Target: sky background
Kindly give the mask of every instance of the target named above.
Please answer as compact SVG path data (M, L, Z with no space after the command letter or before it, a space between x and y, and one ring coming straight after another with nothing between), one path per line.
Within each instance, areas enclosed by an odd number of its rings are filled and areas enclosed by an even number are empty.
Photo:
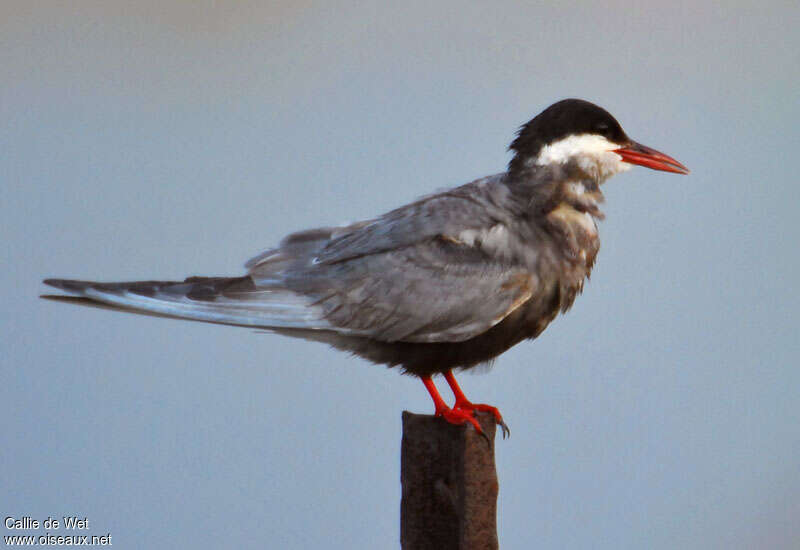
M398 548L401 411L432 412L430 398L417 380L315 344L241 329L71 307L38 299L45 276L117 280L241 274L243 262L294 230L369 218L433 191L503 170L515 129L558 98L583 97L609 109L633 138L676 157L693 170L688 178L637 168L608 182L597 267L581 298L536 341L520 344L502 356L489 373L460 376L468 396L500 407L514 434L495 446L500 486L498 525L502 548L790 549L800 547L800 349L797 155L800 144L800 10L796 2L633 2L522 4L503 2L293 2L109 1L41 2L11 0L0 3L0 197L1 379L0 512L3 517L85 515L95 536L110 533L117 548Z

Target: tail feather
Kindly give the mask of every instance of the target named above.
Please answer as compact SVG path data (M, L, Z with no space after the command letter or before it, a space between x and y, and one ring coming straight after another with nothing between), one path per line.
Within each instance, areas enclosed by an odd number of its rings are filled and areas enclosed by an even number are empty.
M142 281L103 283L90 281L59 279L46 279L43 283L67 292L73 296L46 296L47 298L89 305L96 303L114 309L154 315L234 325L267 328L328 329L332 328L324 318L321 308L313 304L311 299L284 288L258 288L249 276L238 277L191 277L181 281Z

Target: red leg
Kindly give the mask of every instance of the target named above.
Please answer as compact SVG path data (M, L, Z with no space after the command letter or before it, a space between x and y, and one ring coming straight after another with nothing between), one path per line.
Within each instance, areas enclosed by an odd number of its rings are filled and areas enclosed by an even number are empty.
M469 401L461 389L451 371L447 371L444 376L455 397L455 402L453 410L462 410L471 413L476 410L489 412L493 414L496 423L501 427L504 438L510 435L510 431L503 420L502 416L497 408L486 404L474 404Z
M477 432L485 437L481 427L470 411L459 409L452 409L446 405L430 376L425 377L420 377L422 381L429 393L435 405L435 415L443 417L448 422L452 424L463 424L467 422L471 423Z

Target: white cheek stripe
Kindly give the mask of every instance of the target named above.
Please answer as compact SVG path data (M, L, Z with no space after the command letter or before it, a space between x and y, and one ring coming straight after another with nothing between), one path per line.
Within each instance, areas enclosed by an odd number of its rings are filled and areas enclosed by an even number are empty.
M579 135L571 135L542 148L535 161L537 165L562 164L572 159L577 159L581 167L590 171L596 168L599 175L604 178L630 168L629 164L622 162L621 156L612 151L620 146L599 135L589 134L581 134Z
M567 161L572 157L579 155L595 156L608 153L615 149L619 148L619 145L613 143L601 136L589 134L582 134L580 135L571 135L542 148L536 160L536 164L543 165L553 163L563 163ZM614 155L620 158L619 155Z

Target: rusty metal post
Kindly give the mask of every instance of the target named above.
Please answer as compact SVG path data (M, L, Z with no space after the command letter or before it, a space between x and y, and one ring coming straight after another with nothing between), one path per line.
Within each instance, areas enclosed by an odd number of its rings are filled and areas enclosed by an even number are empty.
M454 426L434 416L414 414L404 411L402 415L403 431L401 454L401 478L402 490L401 513L401 546L403 550L490 550L498 548L496 525L496 509L498 486L494 457L495 424L491 415L479 414L478 419L491 444L477 434L471 426Z

